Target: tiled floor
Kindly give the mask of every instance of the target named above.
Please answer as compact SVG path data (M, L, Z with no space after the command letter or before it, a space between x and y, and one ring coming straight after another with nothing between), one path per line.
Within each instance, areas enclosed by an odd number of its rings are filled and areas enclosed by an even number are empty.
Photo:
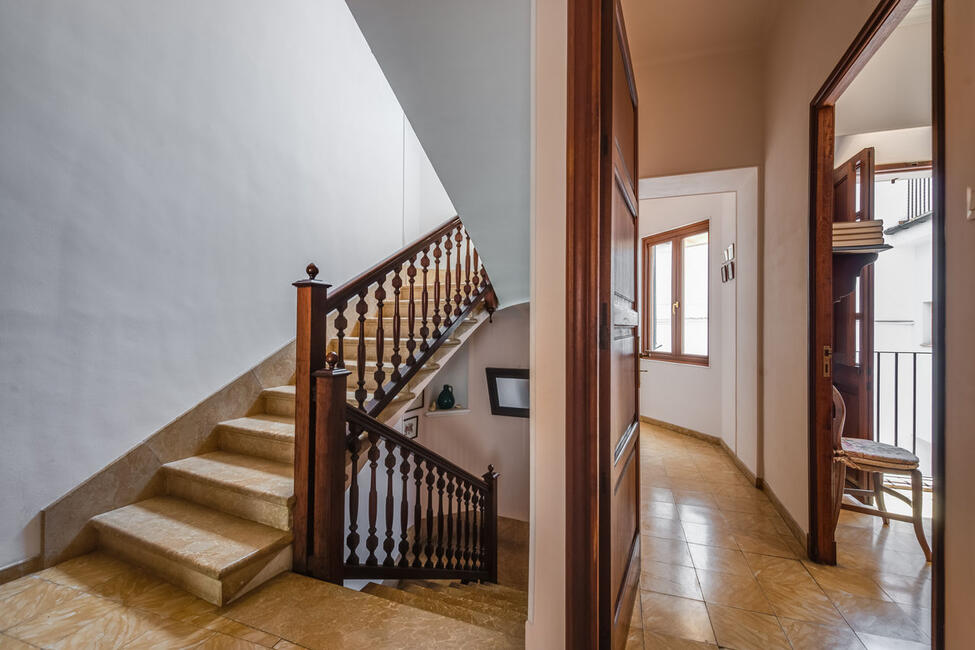
M512 640L503 634L291 573L283 574L228 607L218 608L110 556L94 553L0 586L0 650L41 647L57 649L148 648L170 649L245 650L311 648L375 649L382 648L508 648Z
M718 646L740 650L785 648L808 649L866 648L888 650L929 647L931 573L909 523L893 522L885 529L878 518L842 511L837 533L839 564L833 568L811 563L763 492L754 488L720 447L644 423L641 441L642 570L640 596L634 614L628 648L702 648Z

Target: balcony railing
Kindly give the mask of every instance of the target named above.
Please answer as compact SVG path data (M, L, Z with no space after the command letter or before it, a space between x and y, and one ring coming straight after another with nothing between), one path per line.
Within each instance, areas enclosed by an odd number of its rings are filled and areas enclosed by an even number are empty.
M876 351L874 361L874 439L909 450L920 458L920 468L928 484L931 473L931 452L932 354L928 351Z

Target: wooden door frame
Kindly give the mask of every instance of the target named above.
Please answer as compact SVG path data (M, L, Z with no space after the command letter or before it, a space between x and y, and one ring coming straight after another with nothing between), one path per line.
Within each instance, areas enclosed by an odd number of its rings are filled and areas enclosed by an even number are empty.
M833 525L835 511L831 496L832 488L831 376L824 376L822 370L823 347L832 343L832 252L831 229L833 202L834 105L837 99L910 10L917 0L881 0L859 33L810 104L809 339L808 357L809 523L808 551L811 558L821 563L836 564L836 552ZM932 0L932 23L933 219L933 371L932 430L934 491L932 628L933 648L944 647L944 483L945 479L944 400L945 373L944 358L945 293L944 236L945 161L944 46L944 0Z

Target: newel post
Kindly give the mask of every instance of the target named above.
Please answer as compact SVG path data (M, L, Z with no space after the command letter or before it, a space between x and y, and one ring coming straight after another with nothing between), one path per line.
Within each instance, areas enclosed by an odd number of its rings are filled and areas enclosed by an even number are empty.
M344 500L346 453L346 421L347 379L351 372L343 368L336 368L339 358L335 352L329 352L326 357L327 368L314 373L316 401L316 422L313 505L314 515L314 529L312 533L312 554L309 567L314 577L341 585L344 543Z
M487 484L487 502L484 515L484 526L486 541L486 553L485 562L488 573L488 580L496 584L498 580L498 502L497 481L499 474L494 471L493 465L488 465L488 472L484 474L483 478Z
M315 412L313 398L313 373L325 367L325 360L327 340L326 323L326 311L327 291L330 285L316 279L319 269L311 262L306 269L308 278L292 283L297 289L295 422L295 456L294 465L295 501L293 519L294 547L293 554L293 569L299 573L308 573L308 560L312 550L311 535L314 528L313 500L315 441Z

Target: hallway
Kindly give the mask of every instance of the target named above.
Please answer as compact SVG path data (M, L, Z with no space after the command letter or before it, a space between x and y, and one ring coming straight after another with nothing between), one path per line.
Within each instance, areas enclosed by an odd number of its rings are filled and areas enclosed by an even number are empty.
M879 518L842 511L837 532L839 566L828 567L811 563L764 493L756 489L719 446L648 424L641 425L641 510L642 572L639 598L635 607L628 648L701 648L719 646L742 650L782 648L926 648L930 646L931 566L926 564L910 524L895 521L885 530Z

